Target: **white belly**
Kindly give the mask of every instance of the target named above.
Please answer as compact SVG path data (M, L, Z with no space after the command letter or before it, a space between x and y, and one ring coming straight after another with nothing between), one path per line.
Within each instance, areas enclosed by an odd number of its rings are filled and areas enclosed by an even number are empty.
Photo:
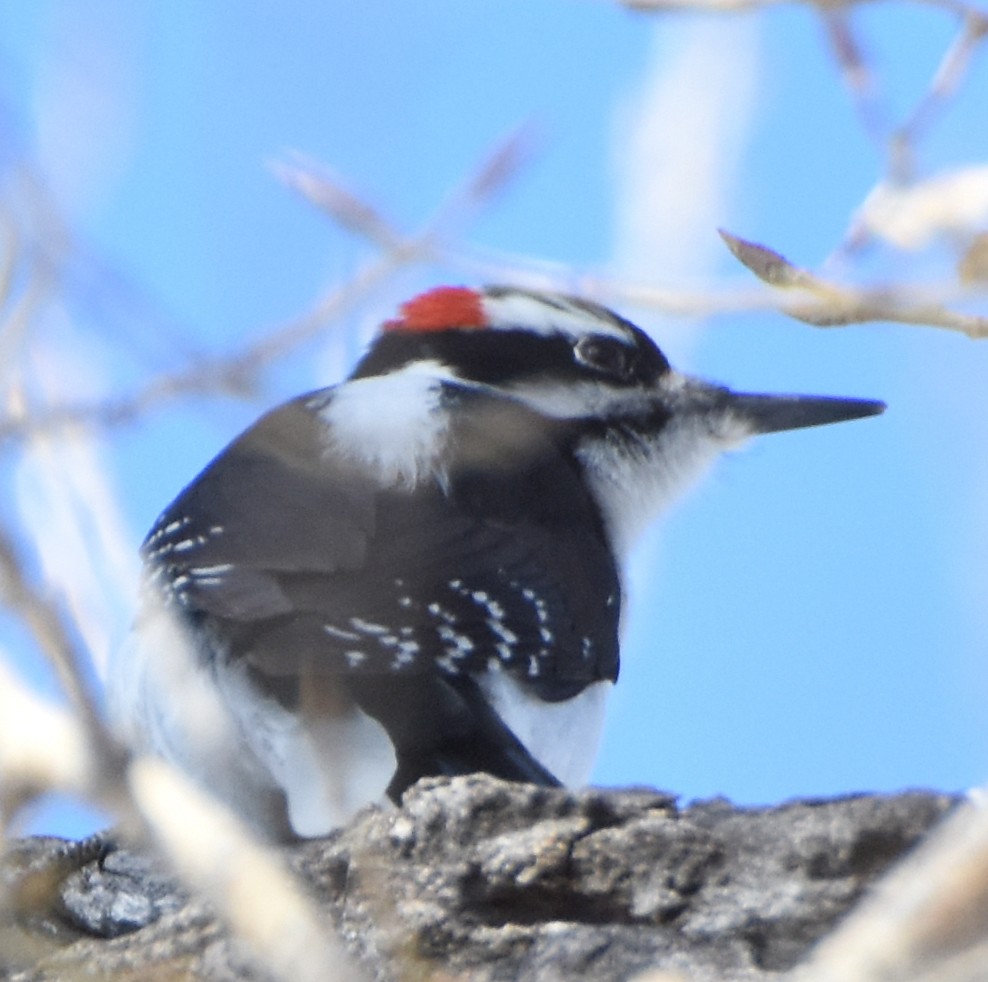
M110 668L107 690L108 712L118 732L137 751L159 753L229 805L259 831L279 837L285 835L285 809L292 832L305 838L323 835L346 822L363 806L382 800L395 769L395 752L382 726L360 711L309 726L296 714L258 693L240 669L206 667L190 652L181 632L162 611L143 617L139 635L134 631Z
M158 752L229 804L258 830L278 836L285 835L285 809L292 831L305 838L323 835L348 821L362 806L385 801L385 792L396 768L395 752L382 725L357 709L343 716L307 720L257 692L242 669L204 666L189 649L188 640L162 611L143 616L139 634L134 633L111 667L107 691L110 715L124 739L138 751ZM611 682L597 682L566 703L545 703L530 695L509 675L498 671L481 680L482 689L499 715L538 762L568 787L587 784L597 753Z
M587 784L597 756L603 727L607 698L614 684L607 681L593 683L573 699L556 703L543 702L529 693L511 676L502 672L493 672L480 681L485 694L502 719L540 764L567 786L580 787Z

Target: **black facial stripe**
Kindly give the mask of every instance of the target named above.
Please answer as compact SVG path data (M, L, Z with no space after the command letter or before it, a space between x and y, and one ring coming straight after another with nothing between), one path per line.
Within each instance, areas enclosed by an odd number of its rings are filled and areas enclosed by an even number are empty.
M622 418L612 418L606 421L590 417L578 420L579 432L576 438L577 444L582 437L599 441L622 442L628 444L640 444L643 438L647 438L648 442L653 442L655 437L672 419L673 413L671 409L657 404L651 404L647 410L640 413L630 413Z
M669 370L669 364L656 346L639 329L634 329L637 345L628 349L632 368L626 378L616 380L577 361L573 353L573 339L563 334L542 335L520 328L516 330L497 329L453 330L422 332L393 332L381 336L355 369L352 378L359 378L387 373L412 362L431 359L446 365L462 377L485 384L500 385L537 378L551 379L566 384L588 379L601 379L630 385L650 383Z

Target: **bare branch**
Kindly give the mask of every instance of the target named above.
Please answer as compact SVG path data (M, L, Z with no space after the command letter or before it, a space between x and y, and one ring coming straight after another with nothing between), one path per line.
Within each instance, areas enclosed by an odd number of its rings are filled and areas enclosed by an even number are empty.
M354 982L361 978L313 903L274 852L257 841L234 815L160 758L141 758L132 763L128 776L134 799L149 825L151 835L184 882L212 901L236 936L246 942L259 963L284 982L320 982L327 979Z
M0 308L5 308L0 323L0 373L7 374L17 363L17 359L27 339L30 330L43 303L49 296L53 285L50 273L40 268L38 263L32 263L27 273L27 282L20 291L16 289L19 261L23 253L19 235L14 224L4 216L0 214L0 233L3 255L0 261Z
M0 652L0 818L8 817L20 803L20 799L44 790L55 789L77 794L85 794L92 789L92 753L85 734L74 713L45 703L30 692L6 666Z
M439 255L441 239L469 220L513 178L526 161L531 141L528 127L521 127L495 146L479 165L442 201L420 231L406 237L388 225L378 211L321 171L298 163L284 165L278 176L347 228L387 248L341 285L330 290L308 313L268 333L236 354L198 360L194 366L154 378L133 394L88 404L33 408L29 413L21 406L0 421L0 441L58 429L73 424L86 424L104 428L130 422L170 401L190 395L244 397L253 391L264 368L306 343L389 280L401 268Z
M943 55L927 90L895 135L896 140L914 143L931 124L937 114L942 113L948 102L956 93L965 74L969 69L977 50L988 34L988 14L971 7L964 10L961 29Z
M887 155L886 175L902 182L912 178L917 141L956 92L975 55L988 36L988 12L968 0L917 0L923 4L941 10L962 20L961 29L943 54L926 90L899 125L892 125L890 109L880 97L879 79L869 63L851 23L855 8L865 0L618 0L622 5L635 10L659 13L686 10L726 13L758 10L789 2L804 5L817 13L822 19L836 64L856 106L865 131Z
M94 749L75 713L48 704L28 691L0 660L0 817L32 794L54 790L84 796L108 806L124 821L127 835L152 841L186 885L210 900L229 927L276 979L292 982L327 979L356 980L360 978L315 906L274 851L258 841L235 816L161 759L118 760L112 771ZM0 885L0 902L6 914L23 902L17 886L38 886L11 881L10 872ZM37 871L27 870L27 876L37 878Z
M814 289L820 282L805 270L794 265L779 253L765 246L742 239L720 228L718 232L736 258L764 282L776 287Z
M771 286L785 290L794 289L804 292L805 296L796 301L783 301L778 308L791 316L813 326L832 327L876 321L887 321L908 324L923 324L960 332L974 338L988 337L988 318L950 310L936 303L918 301L910 302L903 291L875 291L838 284L821 278L793 264L782 255L768 248L721 231L722 236L734 255L757 276Z
M491 282L509 282L535 289L574 293L608 304L624 304L648 308L671 316L698 318L764 311L783 313L817 326L833 326L870 321L884 321L941 327L982 338L988 329L988 318L952 311L947 304L984 297L984 284L973 278L959 283L883 284L854 288L827 281L797 266L776 251L720 231L738 258L751 263L752 271L773 288L745 288L727 284L715 284L691 290L630 281L523 257L466 250L444 252L443 260ZM788 299L784 288L805 291L799 302Z
M436 237L454 232L457 226L462 226L473 218L477 211L489 205L493 200L521 171L533 155L535 139L533 124L525 122L517 127L496 143L485 156L480 165L446 196L427 227L431 236Z
M972 286L988 284L988 233L982 233L973 239L959 261L958 266L958 277L961 283L967 286Z
M744 12L794 3L798 4L802 0L619 0L621 5L633 10L654 13L659 13L685 10L722 13L735 12Z
M342 181L330 172L326 166L302 154L293 153L287 161L276 161L271 164L271 170L285 185L295 191L338 224L371 241L387 252L400 249L401 238L394 229L373 206L344 187Z
M30 631L39 647L52 665L73 708L78 715L97 758L113 766L119 761L120 751L101 718L88 685L83 667L86 660L73 638L71 630L60 608L43 589L31 582L23 559L9 530L0 526L0 600L21 618Z
M826 30L834 56L846 85L855 101L863 126L870 137L878 143L882 142L886 127L879 98L878 83L850 23L851 7L820 3L818 9Z
M804 968L795 974L799 982L843 982L848 979L957 980L983 978L988 945L985 939L985 905L988 898L988 811L983 803L965 805L952 815L918 851L893 869L855 913L821 944Z

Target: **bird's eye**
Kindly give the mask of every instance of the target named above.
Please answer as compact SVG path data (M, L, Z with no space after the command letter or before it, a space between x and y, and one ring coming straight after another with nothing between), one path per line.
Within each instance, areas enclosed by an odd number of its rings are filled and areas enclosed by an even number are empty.
M630 376L633 366L633 352L623 343L614 338L599 336L589 336L581 339L575 347L574 352L577 361L591 369L615 379L624 380Z

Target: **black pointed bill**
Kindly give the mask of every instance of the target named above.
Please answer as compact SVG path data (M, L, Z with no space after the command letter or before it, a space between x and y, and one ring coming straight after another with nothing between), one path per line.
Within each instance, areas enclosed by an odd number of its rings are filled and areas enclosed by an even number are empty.
M775 395L732 393L729 402L731 413L750 426L752 434L763 434L822 425L862 418L880 414L886 409L885 403L875 400L828 397Z

